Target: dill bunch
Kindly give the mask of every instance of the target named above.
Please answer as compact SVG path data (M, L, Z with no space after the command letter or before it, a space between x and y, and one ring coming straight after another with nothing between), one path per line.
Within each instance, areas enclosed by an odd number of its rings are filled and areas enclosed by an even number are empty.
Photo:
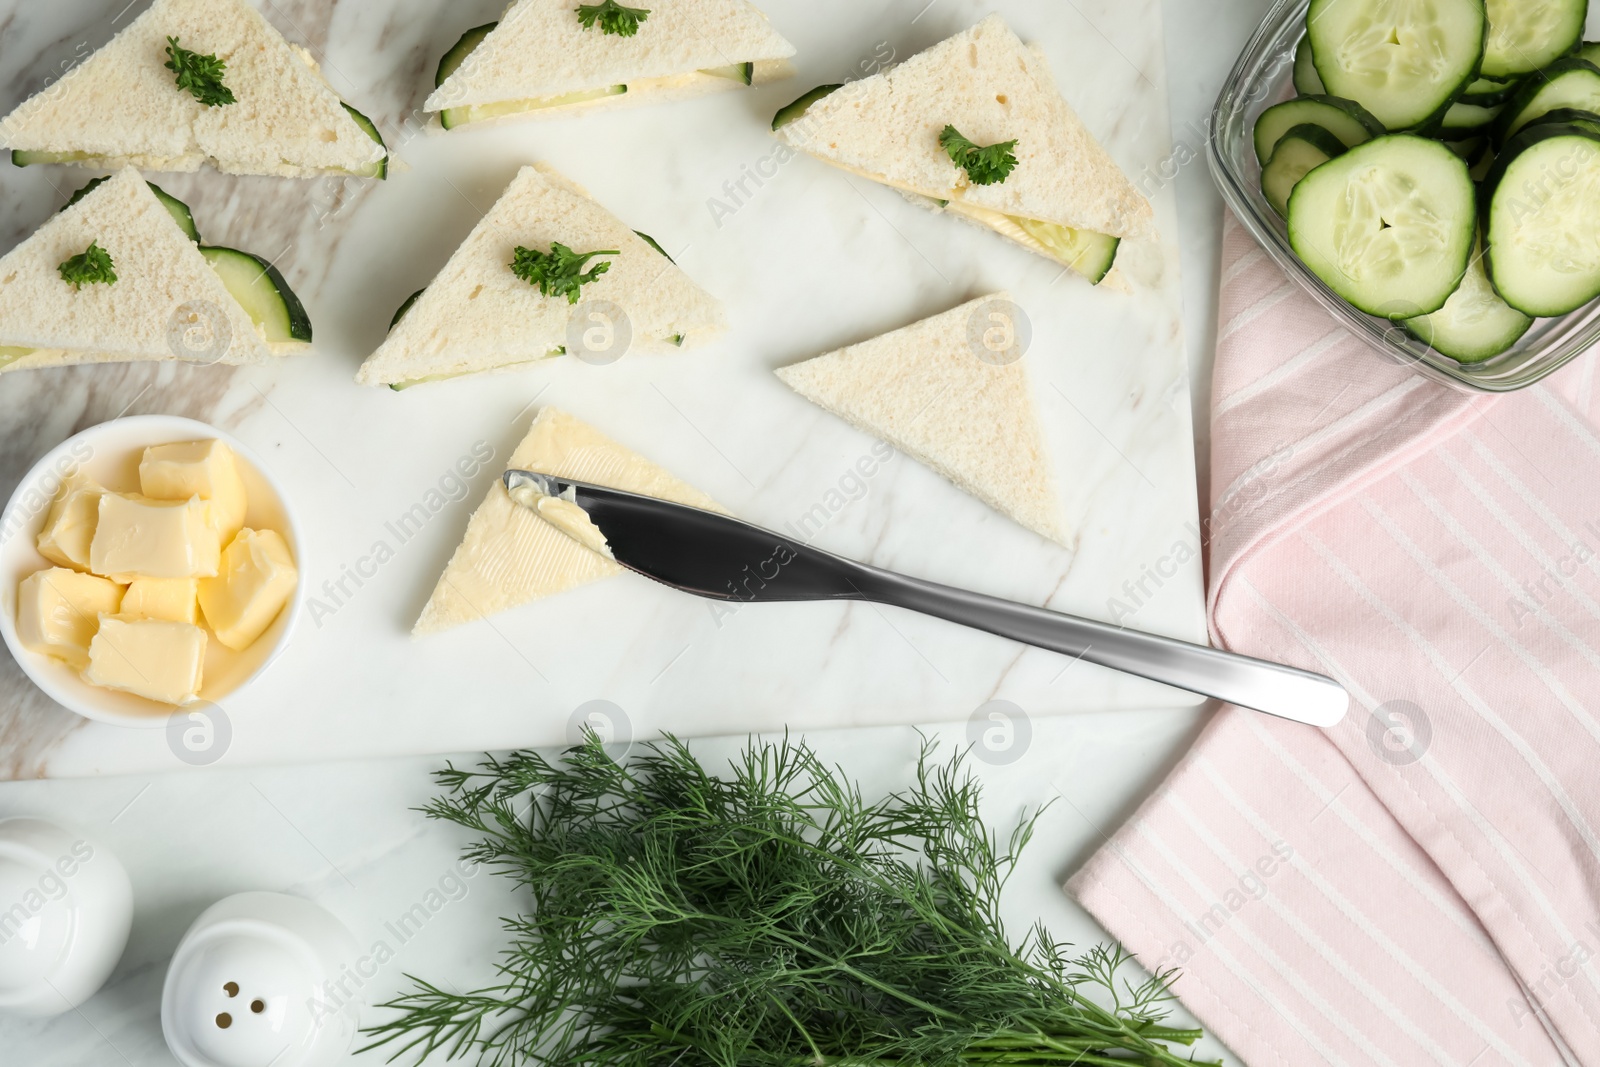
M978 789L958 757L937 765L924 744L915 786L875 804L801 742L751 743L723 778L710 774L676 738L650 745L621 765L590 735L556 764L525 750L436 774L446 792L421 810L481 834L464 855L515 880L531 897L526 913L502 920L510 939L493 985L464 994L422 981L382 1006L399 1014L366 1032L395 1052L475 1057L485 1067L546 1063L563 1067L1067 1067L1188 1064L1170 1045L1191 1045L1202 1032L1160 1025L1168 995L1165 975L1138 985L1120 979L1124 951L1101 946L1075 959L1038 924L1018 946L1009 941L997 910L1002 889L1039 816L1035 811L1002 840L980 818Z

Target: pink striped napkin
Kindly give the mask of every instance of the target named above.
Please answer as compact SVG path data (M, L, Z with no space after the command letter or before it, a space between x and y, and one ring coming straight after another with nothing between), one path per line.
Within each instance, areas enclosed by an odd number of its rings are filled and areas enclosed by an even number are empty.
M1374 355L1303 295L1230 217L1225 233L1213 417L1213 503L1209 558L1210 622L1216 644L1333 675L1354 694L1348 719L1325 732L1229 707L1220 712L1169 779L1067 885L1070 892L1150 968L1183 968L1174 988L1183 1003L1250 1065L1600 1065L1600 450L1594 382L1597 355L1582 358L1542 385L1494 400L1449 390Z

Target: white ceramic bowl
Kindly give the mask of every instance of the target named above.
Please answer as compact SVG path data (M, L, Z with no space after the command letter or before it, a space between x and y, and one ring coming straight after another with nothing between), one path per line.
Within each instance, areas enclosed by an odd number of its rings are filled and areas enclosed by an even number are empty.
M288 496L261 460L232 436L204 423L176 416L142 415L113 420L87 429L66 440L39 460L21 481L0 518L0 634L16 661L35 684L59 704L87 718L122 726L165 727L175 708L130 694L88 685L66 663L21 646L16 631L18 585L28 574L54 565L37 551L36 542L63 478L79 469L113 491L138 491L138 463L145 447L156 444L211 439L223 440L235 453L248 496L247 527L275 529L285 537L302 579L306 572L304 551ZM286 648L303 604L298 588L272 625L249 649L235 653L214 640L208 642L201 701L217 703L240 692Z

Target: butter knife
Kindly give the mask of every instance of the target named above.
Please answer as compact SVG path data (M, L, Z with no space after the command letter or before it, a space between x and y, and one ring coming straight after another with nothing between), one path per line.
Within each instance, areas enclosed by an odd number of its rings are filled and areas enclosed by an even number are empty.
M591 547L608 553L620 566L671 587L709 599L750 603L831 600L865 601L907 609L1258 711L1324 728L1339 722L1348 710L1348 693L1333 679L1287 666L975 593L880 569L811 547L772 531L721 514L645 496L530 471L507 470L502 479L513 500L554 521L558 528ZM550 497L583 510L587 523L568 508L539 506Z

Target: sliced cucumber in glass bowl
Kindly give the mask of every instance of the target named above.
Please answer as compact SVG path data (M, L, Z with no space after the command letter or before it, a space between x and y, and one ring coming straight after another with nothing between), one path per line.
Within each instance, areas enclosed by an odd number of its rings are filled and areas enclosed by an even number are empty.
M1343 299L1367 314L1399 321L1438 311L1459 285L1469 263L1475 237L1475 189L1465 161L1443 143L1411 134L1392 134L1369 141L1312 170L1298 183L1289 199L1288 230L1291 246L1300 259Z
M1316 70L1327 93L1359 103L1392 131L1418 128L1438 119L1478 76L1488 19L1483 0L1428 0L1424 2L1398 2L1394 0L1311 0L1307 16L1308 37Z
M1542 68L1570 52L1580 43L1587 15L1588 0L1485 0L1489 24L1480 73L1490 78L1505 79L1520 76Z
M1487 272L1494 287L1510 306L1532 317L1554 317L1575 311L1600 295L1600 121L1567 116L1567 121L1538 122L1522 130L1505 145L1485 179Z
M1349 100L1323 95L1319 96L1302 96L1270 107L1259 116L1254 127L1254 142L1258 160L1263 164L1270 160L1279 141L1292 129L1307 124L1321 126L1348 148L1385 134L1385 126L1359 105Z
M1461 283L1438 312L1404 321L1406 330L1435 351L1463 363L1481 362L1509 349L1528 331L1534 319L1507 305L1486 276L1481 244L1474 253Z
M1345 152L1346 146L1321 126L1310 124L1303 124L1293 128L1278 141L1271 158L1262 169L1262 187L1264 195L1280 215L1287 215L1289 198L1294 188L1310 171Z

